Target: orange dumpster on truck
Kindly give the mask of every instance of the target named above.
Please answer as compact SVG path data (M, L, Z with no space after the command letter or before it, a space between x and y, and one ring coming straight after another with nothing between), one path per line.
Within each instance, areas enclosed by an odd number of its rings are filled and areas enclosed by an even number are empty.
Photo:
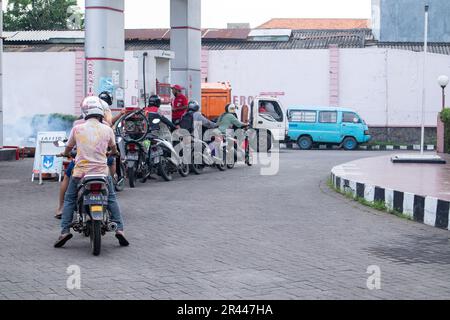
M212 119L219 117L225 110L225 106L229 103L231 103L231 87L229 83L202 83L201 88L202 99L201 104L201 111L207 118Z

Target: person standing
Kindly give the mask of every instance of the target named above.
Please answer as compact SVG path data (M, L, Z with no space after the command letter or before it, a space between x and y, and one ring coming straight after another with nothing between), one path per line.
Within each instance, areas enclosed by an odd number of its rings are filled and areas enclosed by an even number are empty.
M185 89L179 85L173 85L175 86L171 87L174 98L172 102L172 122L176 124L180 121L185 112L187 111L188 107L188 100L186 96L182 94L182 90Z

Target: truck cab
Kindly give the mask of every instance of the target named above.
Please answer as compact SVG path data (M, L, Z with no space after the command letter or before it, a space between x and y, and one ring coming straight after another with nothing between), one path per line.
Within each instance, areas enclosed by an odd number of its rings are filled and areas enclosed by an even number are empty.
M287 119L282 104L277 98L260 96L262 97L256 97L252 102L250 108L250 125L260 134L263 130L267 130L267 149L269 151L273 142L284 142L287 134Z

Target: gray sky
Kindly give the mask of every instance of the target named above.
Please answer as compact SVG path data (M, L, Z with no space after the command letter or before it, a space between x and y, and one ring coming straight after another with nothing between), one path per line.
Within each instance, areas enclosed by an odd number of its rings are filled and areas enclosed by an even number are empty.
M272 18L370 18L371 12L371 0L202 0L202 27L217 28L225 28L228 22L246 22L251 24L251 27L256 27ZM170 0L125 0L125 24L126 28L168 28L170 25ZM85 0L78 0L80 7L84 7ZM5 7L7 1L3 0L3 6Z
M272 18L370 18L371 12L371 0L202 0L202 27L217 28L225 28L228 22L247 22L251 24L251 27L256 27ZM125 21L126 28L168 28L170 25L170 0L125 0L125 8L126 12ZM84 0L78 0L80 6L84 6Z

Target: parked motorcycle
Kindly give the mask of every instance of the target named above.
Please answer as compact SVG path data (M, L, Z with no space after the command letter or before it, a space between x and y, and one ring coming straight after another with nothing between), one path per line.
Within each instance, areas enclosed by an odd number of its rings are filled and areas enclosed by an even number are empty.
M179 151L176 150L172 144L168 141L159 137L156 129L149 134L150 142L150 146L148 154L148 163L149 171L147 176L155 172L159 175L166 181L171 181L173 178L173 173L178 172L183 177L187 177L189 174L189 161L184 161L183 152L183 148ZM159 125L160 119L155 119L151 122L155 125Z
M126 169L126 178L127 176L131 188L135 187L137 178L142 178L146 170L147 152L145 143L142 143L146 137L149 126L147 118L143 110L138 108L120 118L117 125L116 134L123 139L123 152L124 154L123 165L124 173Z

